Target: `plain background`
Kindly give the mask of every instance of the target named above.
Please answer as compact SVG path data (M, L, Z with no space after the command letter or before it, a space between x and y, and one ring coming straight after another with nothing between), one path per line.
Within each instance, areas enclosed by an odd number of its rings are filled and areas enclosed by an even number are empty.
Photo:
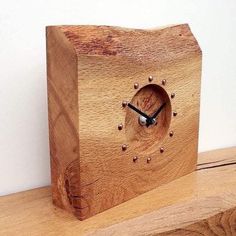
M137 28L151 28L170 24L189 23L203 51L203 62L201 102L199 151L203 151L236 145L236 13L236 0L121 0L117 1L105 0L42 0L38 1L26 0L16 1L10 0L6 1L0 0L0 126L0 195L11 193L50 184L50 175L47 114L45 33L45 25L70 24L92 24L113 25Z

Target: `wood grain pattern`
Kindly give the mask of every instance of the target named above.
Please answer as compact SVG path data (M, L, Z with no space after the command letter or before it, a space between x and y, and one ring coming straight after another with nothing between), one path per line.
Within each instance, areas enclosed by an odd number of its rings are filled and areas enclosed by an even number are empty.
M53 206L51 199L51 191L49 187L41 188L11 195L0 198L0 235L30 235L34 236L41 235L181 235L215 235L213 236L235 235L236 223L236 187L235 163L236 161L236 147L203 153L199 155L198 166L202 166L211 164L211 168L199 170L165 185L148 192L122 204L81 222L67 212ZM216 165L223 162L232 164L222 166Z
M72 212L82 220L115 206L152 189L189 173L195 169L197 158L201 64L201 51L187 24L160 29L142 30L103 26L55 26L47 27L47 53L50 141L53 195L53 200L55 204ZM118 123L128 124L129 112L121 106L123 100L131 101L137 92L134 88L134 83L138 82L141 88L149 84L148 79L149 75L155 77L151 84L161 86L169 96L173 92L177 95L171 102L170 110L179 112L177 117L170 117L169 129L174 131L174 137L164 136L152 143L148 142L144 145L145 138L140 137L134 146L131 142L125 126L120 132L117 128ZM120 146L124 143L128 145L127 151L123 152ZM134 164L133 157L138 155L138 161ZM160 154L160 147L165 147L165 152ZM152 161L147 165L147 157L151 157ZM166 84L162 85L161 80L167 80ZM152 136L149 140L156 138L153 131Z
M80 195L79 160L79 147L78 124L78 91L77 68L77 58L73 48L61 32L57 31L52 28L47 28L47 56L48 100L50 150L51 162L52 196L54 204L60 207L72 212L76 215L80 215L80 202L78 199ZM72 193L71 189L76 189L76 193Z
M101 236L114 235L134 236L145 235L164 235L162 236L171 235L175 236L178 235L210 235L215 236L232 235L236 235L236 203L235 199L236 195L232 194L233 195L227 196L223 199L217 197L200 199L199 200L186 203L178 204L174 207L172 206L164 208L156 212L150 213L112 226L89 233L88 235L97 235ZM204 219L207 215L208 219ZM187 215L191 213L191 216ZM168 220L165 218L168 217Z

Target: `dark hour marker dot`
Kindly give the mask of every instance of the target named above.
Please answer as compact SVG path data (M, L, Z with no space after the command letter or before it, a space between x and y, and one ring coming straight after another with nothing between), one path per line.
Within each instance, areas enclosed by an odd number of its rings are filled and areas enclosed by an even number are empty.
M128 103L127 101L123 101L122 103L122 107L126 107Z
M138 89L139 88L139 84L138 83L134 83L134 89Z
M125 144L122 145L122 149L123 151L127 150L128 146Z
M123 124L119 124L118 126L118 130L122 130L123 128Z
M166 80L164 80L166 79L162 80L162 85L166 85Z
M177 116L177 112L173 112L173 116Z
M152 82L153 80L153 76L149 76L148 78L149 82Z

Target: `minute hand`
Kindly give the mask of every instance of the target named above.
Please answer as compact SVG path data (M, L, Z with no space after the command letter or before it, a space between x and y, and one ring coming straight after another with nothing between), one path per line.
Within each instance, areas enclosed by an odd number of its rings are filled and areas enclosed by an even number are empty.
M167 103L163 103L154 114L151 118L151 119L155 119L165 106L166 104Z
M149 116L138 109L134 106L132 104L128 103L128 107L129 107L144 117L149 120L151 118Z

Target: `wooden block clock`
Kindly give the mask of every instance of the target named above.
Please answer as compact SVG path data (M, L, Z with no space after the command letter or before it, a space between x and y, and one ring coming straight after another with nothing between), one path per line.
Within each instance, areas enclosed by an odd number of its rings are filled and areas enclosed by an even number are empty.
M51 165L52 187L52 195L54 204L71 212L81 220L85 219L139 195L154 188L191 172L195 169L197 159L198 141L200 84L201 74L201 50L188 25L184 24L159 29L149 30L130 29L104 26L47 26L47 66Z

